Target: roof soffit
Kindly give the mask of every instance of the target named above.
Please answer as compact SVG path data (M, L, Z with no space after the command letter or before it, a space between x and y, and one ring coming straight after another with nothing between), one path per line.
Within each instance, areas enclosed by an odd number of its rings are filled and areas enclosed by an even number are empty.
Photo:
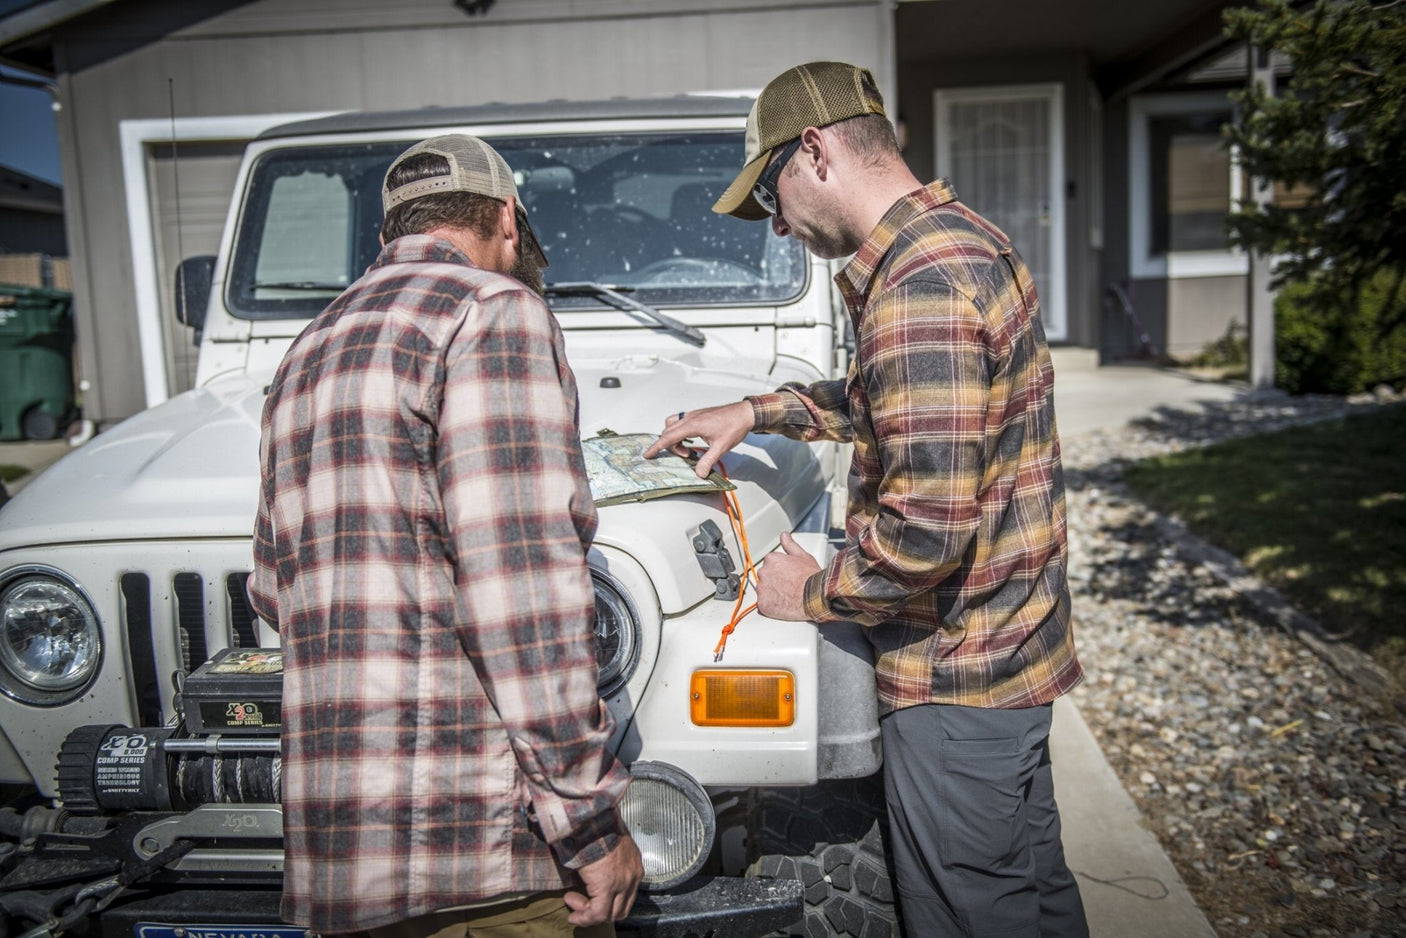
M924 63L1039 55L1080 55L1087 59L1106 95L1118 96L1134 86L1158 80L1223 46L1221 14L1235 0L1158 0L1154 3L1130 3L1125 0L1002 0L1000 17L992 17L990 0L909 0L898 5L896 30L897 60L901 66L918 66Z

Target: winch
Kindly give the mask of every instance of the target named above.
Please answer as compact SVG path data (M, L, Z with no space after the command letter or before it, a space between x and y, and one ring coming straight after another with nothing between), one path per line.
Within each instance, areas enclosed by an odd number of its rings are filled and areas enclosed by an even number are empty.
M207 804L242 803L279 803L281 792L281 756L280 752L282 655L278 649L232 649L223 650L181 682L177 705L184 718L176 726L133 728L117 725L87 725L72 730L61 747L57 769L60 797L68 812L79 815L118 811L160 811L187 810Z
M139 885L157 902L170 889L235 887L246 890L241 922L277 922L277 897L283 871L280 750L282 654L277 648L235 648L222 651L178 683L177 720L168 726L131 728L114 724L85 725L70 731L60 750L57 769L60 808L35 806L22 813L10 807L0 809L0 831L18 841L0 859L0 924L16 919L72 924L105 908L119 893Z

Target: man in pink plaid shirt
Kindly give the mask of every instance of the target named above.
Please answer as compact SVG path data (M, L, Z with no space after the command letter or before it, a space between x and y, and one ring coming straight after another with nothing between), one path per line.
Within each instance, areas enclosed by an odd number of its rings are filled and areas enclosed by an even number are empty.
M579 445L576 387L556 320L535 292L545 264L505 161L481 139L453 134L425 141L398 157L385 178L383 252L369 270L306 328L278 368L264 408L252 599L259 615L279 630L283 647L285 870L283 917L321 933L365 932L380 938L466 934L466 928L497 927L517 935L610 935L629 910L642 875L640 855L617 812L629 775L605 747L614 723L597 693L593 591L585 557L597 522Z

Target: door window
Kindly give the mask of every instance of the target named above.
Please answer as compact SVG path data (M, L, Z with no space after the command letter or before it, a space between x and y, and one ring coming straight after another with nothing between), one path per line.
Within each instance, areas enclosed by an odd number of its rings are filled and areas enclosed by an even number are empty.
M937 174L951 180L961 200L1003 230L1026 262L1039 290L1042 318L1048 337L1059 340L1066 336L1064 247L1061 88L1055 85L936 92Z

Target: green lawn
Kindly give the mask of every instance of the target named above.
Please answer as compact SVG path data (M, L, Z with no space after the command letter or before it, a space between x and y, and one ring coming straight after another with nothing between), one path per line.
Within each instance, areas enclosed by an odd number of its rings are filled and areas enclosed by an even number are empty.
M0 481L8 482L27 474L29 470L24 467L10 464L0 464Z
M1372 654L1406 688L1406 404L1336 421L1244 438L1148 460L1129 467L1125 479L1152 506L1176 515L1201 537L1229 551L1327 629Z

